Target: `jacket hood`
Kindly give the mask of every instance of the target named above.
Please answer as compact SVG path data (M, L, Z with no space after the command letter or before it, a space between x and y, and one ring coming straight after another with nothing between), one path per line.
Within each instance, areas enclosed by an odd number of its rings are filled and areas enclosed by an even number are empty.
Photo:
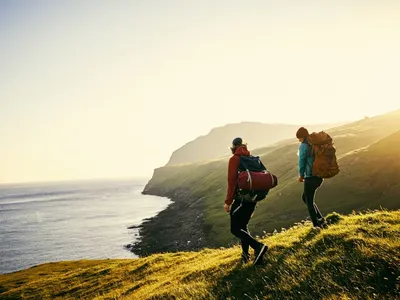
M235 151L234 155L243 156L250 156L250 152L248 151L246 146L239 146Z

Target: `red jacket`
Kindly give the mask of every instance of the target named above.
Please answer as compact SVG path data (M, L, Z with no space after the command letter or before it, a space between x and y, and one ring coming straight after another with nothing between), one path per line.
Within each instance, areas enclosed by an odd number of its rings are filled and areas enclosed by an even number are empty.
M236 188L238 177L238 169L240 161L240 156L249 156L250 154L251 153L247 150L246 146L239 146L235 151L234 155L230 158L228 166L228 184L227 193L226 197L225 204L230 205L231 205L233 201L235 196Z

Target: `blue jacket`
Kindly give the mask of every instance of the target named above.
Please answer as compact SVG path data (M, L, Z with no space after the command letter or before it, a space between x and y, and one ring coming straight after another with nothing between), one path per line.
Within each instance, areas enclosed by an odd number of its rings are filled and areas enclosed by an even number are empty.
M299 148L298 159L299 172L299 176L306 178L312 177L312 166L315 158L312 154L312 149L311 145L306 142L302 142Z

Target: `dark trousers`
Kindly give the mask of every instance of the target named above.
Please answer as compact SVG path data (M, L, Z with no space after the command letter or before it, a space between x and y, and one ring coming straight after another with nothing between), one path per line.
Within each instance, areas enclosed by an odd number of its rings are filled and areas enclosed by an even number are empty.
M305 178L304 181L304 191L302 195L302 199L307 206L311 220L312 220L313 226L318 226L319 224L318 219L324 218L323 217L317 206L315 202L315 195L316 191L321 185L323 181L323 179L319 177L311 177L309 178Z
M231 233L235 236L241 240L241 244L243 252L247 254L249 250L249 246L255 249L261 244L251 236L248 228L248 224L253 213L256 205L256 203L248 202L243 202L237 198L231 208L230 214L231 226Z

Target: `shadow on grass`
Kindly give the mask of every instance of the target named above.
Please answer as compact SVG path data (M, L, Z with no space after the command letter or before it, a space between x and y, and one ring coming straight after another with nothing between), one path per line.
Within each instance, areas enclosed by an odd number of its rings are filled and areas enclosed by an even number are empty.
M311 240L315 237L314 233L310 232L302 239L289 248L276 247L269 249L264 259L264 264L260 266L255 266L251 264L243 265L239 264L227 275L219 279L219 280L212 289L212 294L216 296L219 299L225 299L229 298L236 299L242 299L245 297L249 299L254 299L258 295L260 296L274 293L275 290L280 281L280 276L276 275L281 273L281 267L286 258L292 255L302 247L304 243Z
M359 246L363 248L365 242L362 238L341 236L333 234L325 234L323 239L318 240L307 248L303 245L314 238L314 234L310 233L290 248L271 248L265 258L265 265L260 266L246 265L238 265L227 275L218 279L211 289L211 293L218 299L321 299L326 296L339 295L349 295L359 298L380 298L400 296L400 288L398 280L400 273L396 259L391 259L388 254L385 258L375 254L367 256L359 250ZM300 250L301 269L297 264L294 268L290 262Z

